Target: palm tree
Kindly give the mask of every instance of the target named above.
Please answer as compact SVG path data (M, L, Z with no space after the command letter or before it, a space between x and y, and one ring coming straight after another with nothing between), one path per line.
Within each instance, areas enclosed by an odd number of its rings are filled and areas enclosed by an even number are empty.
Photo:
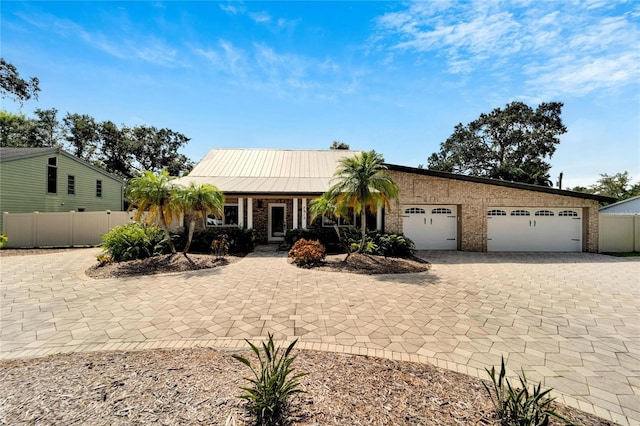
M224 196L218 188L210 184L198 184L191 182L187 188L180 188L175 191L174 198L174 202L181 208L185 215L190 215L188 239L184 249L184 255L188 253L192 240L196 224L196 220L200 219L205 227L205 220L210 213L219 216L223 214L224 208Z
M389 208L391 199L398 202L399 188L391 178L384 171L388 168L383 164L384 158L373 150L368 152L363 152L352 157L346 157L340 160L338 168L334 176L335 182L325 195L328 200L330 200L342 210L346 207L353 209L356 214L360 214L361 222L361 241L357 253L363 250L366 239L366 210L375 211L383 205Z
M337 220L333 220L333 227L337 235L339 241L345 248L347 252L347 256L344 261L351 255L349 245L344 243L338 226L337 219L348 215L348 209L345 205L339 206L332 200L328 198L326 193L319 198L312 200L309 209L311 217L310 220L313 222L316 218L324 216L331 216Z
M141 176L134 178L130 180L126 192L126 196L132 204L129 210L136 209L134 220L140 220L147 213L145 220L148 223L155 223L160 225L165 233L171 251L174 255L177 252L171 240L168 225L178 214L178 210L172 200L173 196L174 186L171 181L168 171L162 170L156 174L151 171L143 171Z

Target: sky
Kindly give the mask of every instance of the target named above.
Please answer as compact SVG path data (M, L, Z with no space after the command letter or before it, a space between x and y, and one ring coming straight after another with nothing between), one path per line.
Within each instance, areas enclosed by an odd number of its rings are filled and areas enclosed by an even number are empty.
M563 171L563 188L594 185L600 174L628 171L634 182L640 181L640 0L480 1L365 2L264 1L230 2L197 1L165 2L2 1L0 12L0 44L2 57L17 67L21 77L39 77L41 92L37 101L29 100L22 106L3 98L2 109L31 115L36 108L58 108L60 120L68 111L124 125L150 125L180 132L192 139L182 152L197 163L211 148L328 149L334 140L345 142L354 150L377 150L390 163L414 167L424 164L459 123L466 124L513 101L522 101L535 108L541 102L563 101L562 119L568 130L550 161L552 181Z

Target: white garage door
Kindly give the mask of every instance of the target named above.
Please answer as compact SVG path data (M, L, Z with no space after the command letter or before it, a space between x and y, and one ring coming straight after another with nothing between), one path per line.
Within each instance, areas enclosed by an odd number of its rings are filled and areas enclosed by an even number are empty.
M582 221L581 208L533 208L511 207L497 207L488 209L487 216L487 251L541 251L578 252L582 251Z
M413 241L417 250L457 250L457 206L453 205L409 205L402 208L403 233Z

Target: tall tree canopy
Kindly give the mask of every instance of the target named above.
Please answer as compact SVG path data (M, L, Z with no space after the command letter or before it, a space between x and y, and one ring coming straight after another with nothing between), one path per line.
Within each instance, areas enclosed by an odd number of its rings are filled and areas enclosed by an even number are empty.
M583 187L577 187L573 188L574 191L583 192L607 196L613 197L622 200L640 195L640 181L632 185L632 179L626 170L624 172L611 175L605 173L601 174L597 182L587 188Z
M99 122L87 114L67 113L60 122L57 118L57 109L35 109L35 118L27 117L23 114L16 114L0 110L0 147L44 147L61 146L77 157L90 162L124 178L132 178L143 170L159 171L165 168L173 176L182 175L191 170L193 163L184 155L178 152L190 139L184 135L167 128L159 129L153 126L119 127L111 121Z
M0 58L0 92L3 99L8 97L22 104L23 102L33 98L37 99L39 90L39 80L35 77L31 77L27 80L21 78L16 67L10 63L6 62L4 58Z
M331 144L330 149L335 150L349 150L350 148L350 146L346 143L339 141L334 140L332 143L332 146Z
M544 160L552 157L560 141L559 136L567 132L560 117L563 104L559 102L541 103L535 110L522 102L512 102L503 109L497 108L488 114L481 114L479 118L466 125L458 124L450 137L442 143L440 151L431 155L428 160L429 169L504 180L550 186L552 185L549 173L551 165Z

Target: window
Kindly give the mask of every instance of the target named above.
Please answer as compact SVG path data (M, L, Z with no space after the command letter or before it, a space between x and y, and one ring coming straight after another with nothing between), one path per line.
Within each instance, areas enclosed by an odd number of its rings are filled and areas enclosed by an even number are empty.
M101 198L102 198L102 180L96 180L96 197Z
M57 194L57 157L48 158L47 177L47 192L53 194Z
M349 208L346 215L337 218L332 215L323 215L322 220L322 227L332 227L335 223L339 227L358 226L360 217L356 216L354 208Z
M552 211L546 210L540 210L535 212L535 216L554 216L554 214Z
M424 209L420 208L412 207L413 208L409 208L405 209L404 213L407 214L424 214L426 213Z
M75 176L73 175L68 175L67 187L67 191L68 195L75 195Z
M237 203L232 205L225 205L224 208L223 216L221 217L210 214L207 216L206 223L207 226L238 226L238 207Z
M558 216L569 217L577 217L578 215L579 214L575 211L567 210L563 211L558 212Z
M339 227L344 227L352 225L355 221L355 214L352 209L349 209L349 214L345 216L336 218L332 215L324 215L322 218L322 226L327 227L334 226L334 222Z
M513 216L530 216L530 212L526 210L513 210L515 211L511 211L510 215Z
M453 213L452 212L451 209L447 208L434 208L433 210L432 208L431 214L445 214L449 215Z
M487 214L489 216L506 216L506 211L498 209L493 209L495 210L489 210Z

